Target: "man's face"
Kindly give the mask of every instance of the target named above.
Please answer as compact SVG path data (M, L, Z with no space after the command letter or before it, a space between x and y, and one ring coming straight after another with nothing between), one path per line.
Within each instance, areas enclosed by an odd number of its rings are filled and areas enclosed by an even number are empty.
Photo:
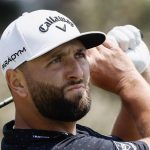
M82 43L76 40L67 43L60 46L48 53L32 61L27 63L26 68L24 72L29 90L33 101L39 112L45 117L51 119L62 121L76 121L80 119L87 114L90 108L91 104L89 93L89 65L86 58L86 53L85 48Z

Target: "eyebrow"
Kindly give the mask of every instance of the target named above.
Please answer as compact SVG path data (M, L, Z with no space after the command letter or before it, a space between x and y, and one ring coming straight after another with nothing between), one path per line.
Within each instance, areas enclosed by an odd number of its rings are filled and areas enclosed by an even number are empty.
M55 51L51 51L47 56L48 58L51 57L52 58L58 56L65 56L67 52L62 52L61 50L57 51L53 50ZM76 52L83 52L87 50L84 48L78 48Z
M43 55L44 57L50 59L48 58L52 58L58 55L60 52L55 50L52 50Z
M86 48L80 48L76 51L81 52L83 52L87 50Z

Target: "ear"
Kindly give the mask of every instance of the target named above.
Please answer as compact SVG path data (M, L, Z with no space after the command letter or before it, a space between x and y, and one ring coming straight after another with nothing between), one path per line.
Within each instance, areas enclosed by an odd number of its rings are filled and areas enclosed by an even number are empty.
M24 98L28 95L27 85L23 74L20 70L16 69L15 70L11 69L9 69L8 71L7 69L6 76L7 83L12 93L13 94L21 97Z

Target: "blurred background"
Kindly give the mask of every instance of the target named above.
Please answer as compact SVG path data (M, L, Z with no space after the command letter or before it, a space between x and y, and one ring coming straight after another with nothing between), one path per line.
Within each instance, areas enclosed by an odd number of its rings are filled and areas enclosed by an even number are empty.
M131 24L141 29L144 34L144 40L150 48L149 42L150 36L150 0L90 0L44 0L0 0L0 36L6 27L6 26L15 19L23 13L23 12L28 11L28 12L39 9L47 9L56 10L64 14L72 19L76 24L79 28L81 32L93 30L97 30L102 31L107 33L112 27L122 25ZM109 135L120 108L120 102L119 97L113 94L97 88L93 86L92 87L91 93L93 101L91 110L87 116L80 121L81 124L88 126L103 134ZM13 103L5 107L0 110L0 142L2 138L2 131L3 125L7 122L15 118L15 112ZM10 94L4 78L0 71L0 102L11 95Z

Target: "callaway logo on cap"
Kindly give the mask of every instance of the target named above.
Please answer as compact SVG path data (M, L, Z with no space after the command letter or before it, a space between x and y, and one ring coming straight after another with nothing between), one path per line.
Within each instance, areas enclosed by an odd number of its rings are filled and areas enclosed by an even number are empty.
M25 13L10 24L6 29L2 35L0 43L0 60L1 68L4 74L5 74L8 69L14 69L24 62L27 61L31 60L40 56L55 48L60 45L69 41L77 38L78 39L84 44L87 49L97 46L103 43L105 39L105 35L104 33L95 31L93 32L80 33L76 26L75 25L70 19L56 11L44 10L39 10L29 13Z

